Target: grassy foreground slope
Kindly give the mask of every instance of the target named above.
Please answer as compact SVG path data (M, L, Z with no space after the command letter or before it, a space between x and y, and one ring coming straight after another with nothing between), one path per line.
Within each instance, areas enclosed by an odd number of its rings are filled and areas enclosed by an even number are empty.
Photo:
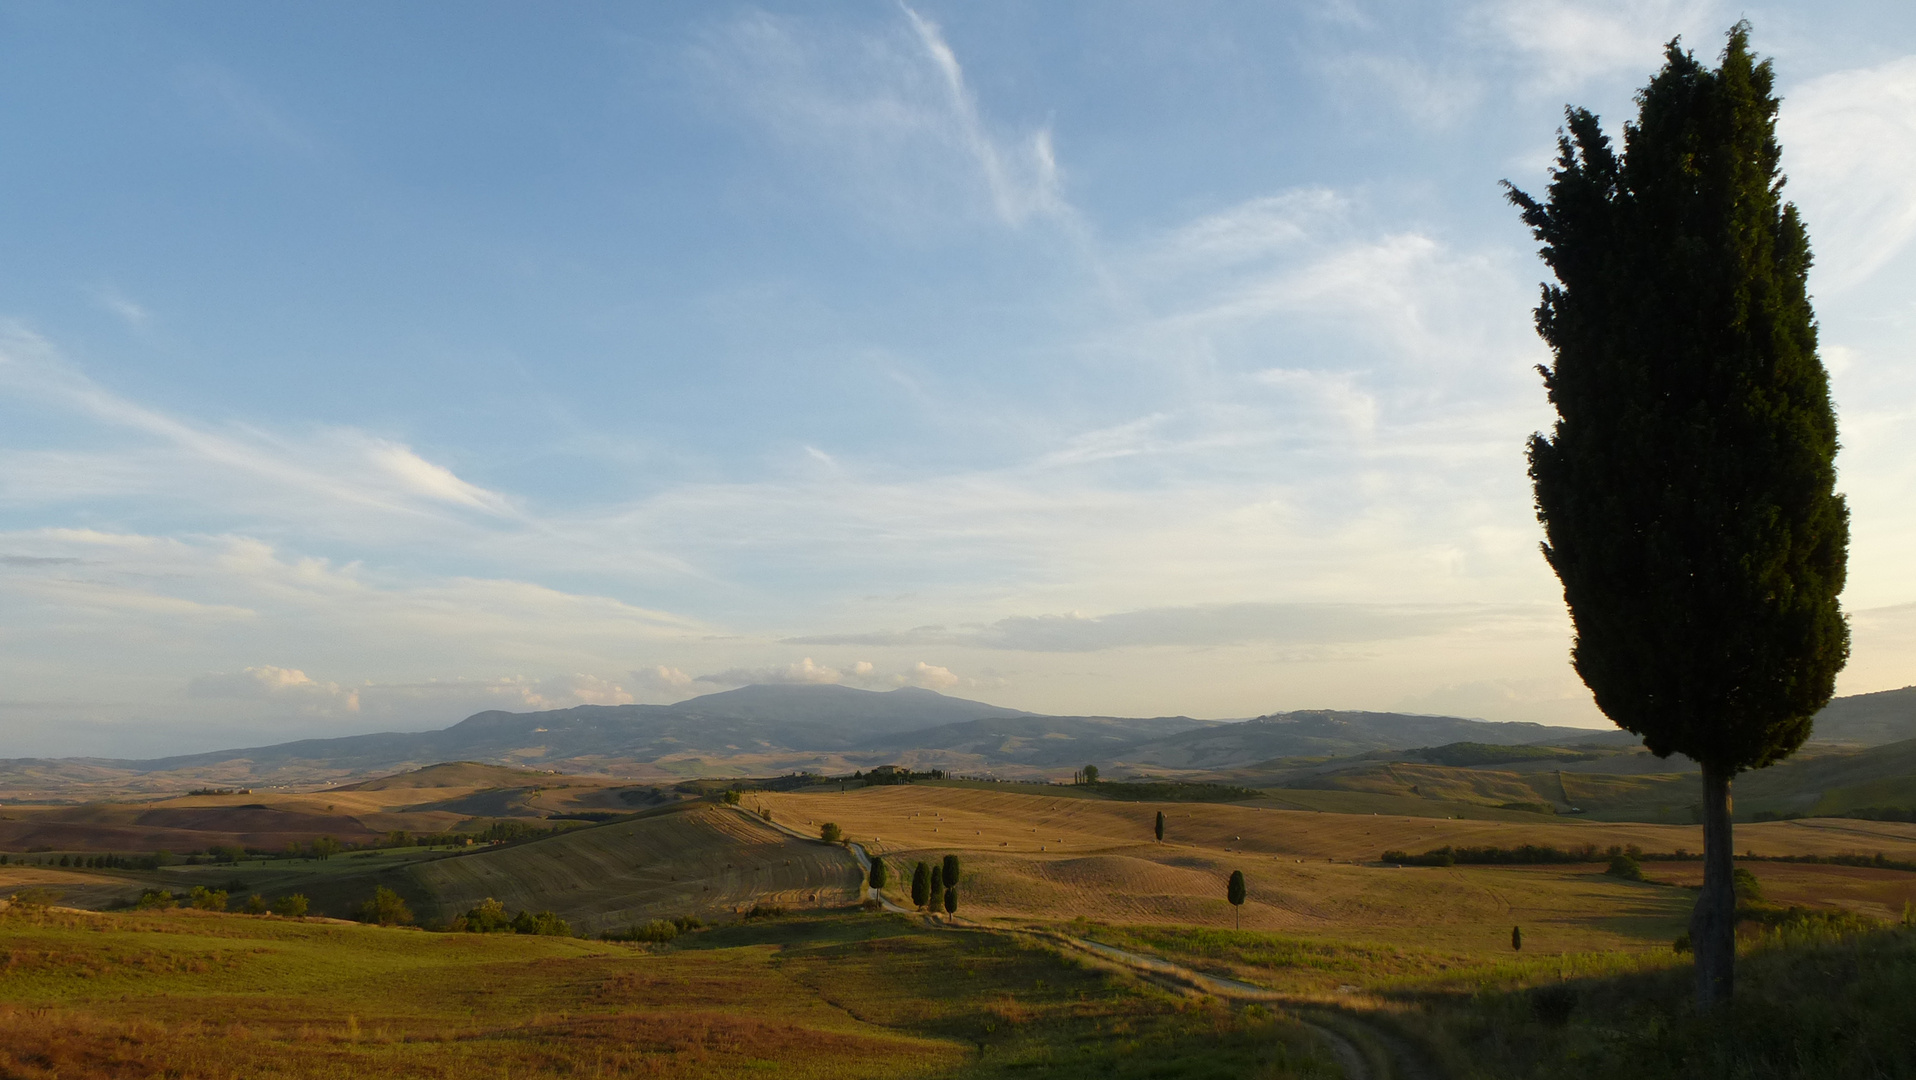
M797 840L737 812L698 805L494 850L417 864L412 872L437 902L438 917L447 920L492 896L513 909L550 910L569 920L576 931L589 933L677 915L728 916L755 903L802 909L841 907L858 902L859 869L851 854L841 847Z
M1306 1029L1262 1011L1237 1011L1176 998L1117 973L1088 969L1046 950L990 934L929 931L888 915L842 915L756 924L693 935L689 945L667 950L561 938L450 934L192 912L111 914L0 911L0 939L9 960L0 984L0 1075L22 1078L167 1077L399 1078L720 1077L761 1074L801 1078L1041 1075L1119 1080L1163 1075L1296 1078L1336 1076Z

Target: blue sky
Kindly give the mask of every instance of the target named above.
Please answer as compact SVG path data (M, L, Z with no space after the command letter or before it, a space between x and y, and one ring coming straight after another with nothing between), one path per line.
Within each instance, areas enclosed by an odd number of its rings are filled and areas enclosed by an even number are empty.
M1622 122L1672 34L1712 57L1739 15L1780 69L1786 168L1819 255L1813 283L1838 399L1856 533L1848 594L1858 642L1844 693L1916 683L1916 335L1916 12L1905 5L1485 2L1448 4L232 5L0 4L0 754L157 753L317 734L442 726L475 710L678 699L754 680L921 686L1040 711L1233 717L1301 707L1387 708L1601 725L1569 667L1561 593L1537 553L1521 447L1547 421L1529 312L1542 270L1497 181L1541 189L1566 102Z

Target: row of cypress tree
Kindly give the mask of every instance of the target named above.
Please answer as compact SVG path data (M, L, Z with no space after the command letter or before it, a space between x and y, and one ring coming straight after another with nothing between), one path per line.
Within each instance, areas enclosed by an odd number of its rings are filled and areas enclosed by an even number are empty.
M914 906L921 909L934 911L941 907L947 914L957 911L957 886L961 877L961 862L956 855L948 854L938 863L932 865L920 860L914 867L911 882L911 894ZM868 883L874 890L883 891L889 880L889 869L882 858L872 858Z

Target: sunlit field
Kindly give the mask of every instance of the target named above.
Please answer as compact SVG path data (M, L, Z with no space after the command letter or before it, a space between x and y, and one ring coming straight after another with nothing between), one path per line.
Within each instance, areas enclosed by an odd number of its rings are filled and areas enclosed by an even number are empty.
M797 1077L1000 1075L1151 1076L1176 1062L1181 1075L1335 1076L1321 1044L1309 1030L1262 1009L1242 1010L1190 1000L1017 940L984 933L930 931L895 916L844 914L753 923L692 934L668 948L547 937L453 934L202 912L104 914L10 910L0 914L6 973L0 979L0 1072L10 1077L203 1076L348 1077L733 1076L760 1072Z

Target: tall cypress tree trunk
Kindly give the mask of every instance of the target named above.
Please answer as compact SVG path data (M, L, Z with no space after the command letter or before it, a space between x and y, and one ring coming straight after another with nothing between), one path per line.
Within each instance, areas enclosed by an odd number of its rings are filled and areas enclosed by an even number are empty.
M1733 873L1733 845L1729 771L1707 764L1702 766L1704 847L1704 884L1694 907L1689 930L1695 957L1698 1005L1702 1010L1730 1000L1733 992L1735 953L1735 899Z

